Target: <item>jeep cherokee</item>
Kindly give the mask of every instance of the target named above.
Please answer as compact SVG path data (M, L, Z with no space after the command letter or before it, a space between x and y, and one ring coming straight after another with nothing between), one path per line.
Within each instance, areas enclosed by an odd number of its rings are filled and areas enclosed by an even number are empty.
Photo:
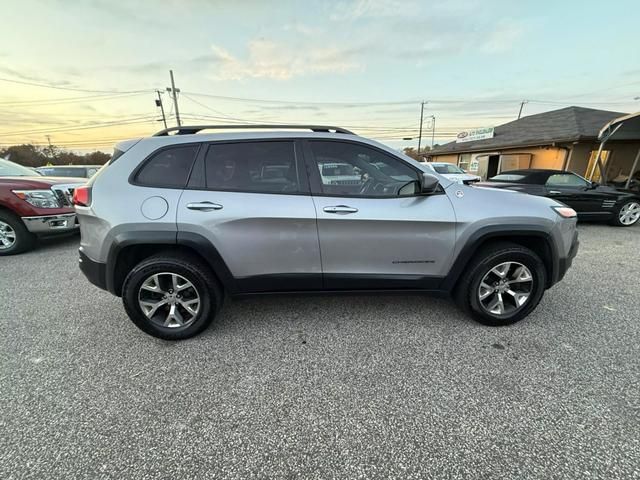
M73 196L81 228L80 267L90 282L122 298L127 314L140 329L162 339L184 339L198 334L209 325L220 308L224 297L271 293L411 290L451 293L461 308L484 325L507 325L521 320L537 306L544 292L564 276L578 250L575 211L551 199L454 183L393 149L340 128L320 126L236 126L182 126L164 130L151 137L118 143L111 161L84 186L76 189ZM340 174L350 181L337 181L325 171L327 165L340 165ZM199 133L218 128L224 132Z

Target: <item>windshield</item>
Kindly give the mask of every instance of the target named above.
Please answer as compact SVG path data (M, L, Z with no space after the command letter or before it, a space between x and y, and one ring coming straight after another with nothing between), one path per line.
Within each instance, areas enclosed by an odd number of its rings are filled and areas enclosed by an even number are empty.
M504 173L506 174L500 174L493 177L489 179L490 181L499 182L518 182L525 178L525 175L521 174L508 174Z
M34 171L28 168L15 163L4 159L0 159L0 176L37 176L38 174Z
M73 177L84 177L86 173L85 168L63 167L44 167L37 169L41 174L47 176Z
M442 174L464 174L465 172L460 168L455 165L451 164L432 164L433 168L437 173Z

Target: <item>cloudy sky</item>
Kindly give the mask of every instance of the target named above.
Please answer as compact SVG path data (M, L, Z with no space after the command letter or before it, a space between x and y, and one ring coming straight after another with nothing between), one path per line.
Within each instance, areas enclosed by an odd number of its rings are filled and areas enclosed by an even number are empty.
M108 149L119 139L149 134L162 127L154 91L169 86L168 69L173 68L180 91L179 108L185 123L298 122L342 125L397 147L415 146L418 129L421 100L425 102L425 143L431 144L431 114L436 118L435 143L449 142L458 131L472 127L497 125L516 118L521 100L530 100L524 107L524 115L574 105L625 112L640 110L640 31L637 25L637 1L540 1L484 0L417 1L381 0L293 1L143 0L45 0L2 1L2 41L0 45L0 145L31 142L44 143L48 134L54 143L77 150ZM171 125L176 121L167 93L162 94Z

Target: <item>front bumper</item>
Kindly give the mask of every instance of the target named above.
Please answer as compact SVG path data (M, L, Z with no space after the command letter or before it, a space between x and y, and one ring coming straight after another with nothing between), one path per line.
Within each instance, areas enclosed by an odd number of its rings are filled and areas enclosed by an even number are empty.
M79 226L75 213L70 213L68 214L61 214L40 216L22 217L22 219L26 227L31 233L38 234L49 234L70 232L78 230Z
M567 271L571 266L574 258L576 257L579 247L578 233L576 230L574 236L570 250L568 254L565 258L559 258L558 265L558 269L556 281L555 283L559 282L565 275Z

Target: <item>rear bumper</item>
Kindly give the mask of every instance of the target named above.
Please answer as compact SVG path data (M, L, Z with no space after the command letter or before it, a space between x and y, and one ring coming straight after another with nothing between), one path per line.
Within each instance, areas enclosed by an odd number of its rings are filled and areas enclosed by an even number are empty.
M89 282L102 289L107 290L106 273L106 264L93 261L80 249L79 254L79 265L80 269L89 281Z
M21 217L27 229L32 233L40 235L70 232L78 230L79 226L76 220L76 213L71 213L67 214L63 214L38 216Z

